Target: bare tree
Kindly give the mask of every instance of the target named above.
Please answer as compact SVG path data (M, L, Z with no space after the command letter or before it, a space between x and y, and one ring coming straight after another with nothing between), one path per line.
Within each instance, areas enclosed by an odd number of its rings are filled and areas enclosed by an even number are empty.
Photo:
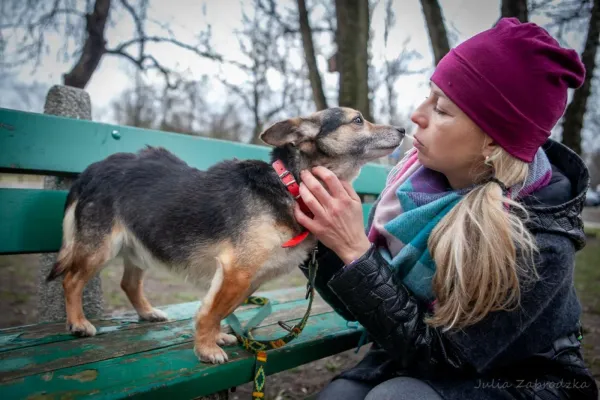
M25 82L19 81L17 74L13 71L0 70L0 93L3 93L0 97L0 107L11 108L11 109L34 112L42 112L49 85L37 81L31 82Z
M583 25L587 24L590 16L593 5L593 0L563 0L559 1L553 0L538 0L538 2L533 2L530 8L530 14L537 13L542 14L551 21L544 26L564 44L564 36L566 32L580 32Z
M323 88L323 84L321 78L316 59L311 28L309 20L309 14L307 9L305 0L297 0L298 6L298 16L306 64L308 69L308 73L314 100L317 110L322 110L327 108L327 102Z
M254 0L253 15L243 12L243 28L238 34L238 40L242 54L247 58L247 62L239 62L234 65L249 77L244 83L233 83L225 77L221 77L221 81L233 94L239 98L246 109L251 115L253 122L251 143L261 144L259 136L266 124L282 114L289 107L296 107L304 100L305 73L295 69L290 60L291 52L295 49L293 36L284 35L281 31L283 25L275 9L265 7L260 0ZM269 73L276 77L280 82L281 90L276 91L268 78ZM297 43L298 51L301 43Z
M38 67L42 56L49 48L47 37L52 34L56 34L63 38L62 52L65 59L73 59L73 54L77 55L73 68L63 76L64 84L81 88L85 87L105 55L118 56L128 60L140 70L155 70L163 74L168 85L172 84L172 75L176 74L162 62L154 57L146 48L146 43L166 43L189 51L201 57L222 62L222 58L212 51L209 45L209 35L200 31L197 43L185 43L176 39L169 28L147 18L148 0L100 0L81 2L69 0L30 0L26 2L18 0L8 0L2 4L2 11L8 23L0 24L0 48L6 47L6 41L8 37L17 39L12 51L4 50L0 65L8 68L33 63ZM115 15L125 13L131 17L136 27L136 32L134 36L113 46L107 46L106 30L115 24L111 22ZM162 35L148 35L146 25L151 22L162 31Z
M237 110L240 106L231 100L226 102L221 111L209 111L201 132L203 136L219 139L235 141L247 141L246 134L248 130L246 125L242 121Z
M171 86L145 83L143 75L139 71L135 71L135 84L132 88L126 89L111 103L114 118L118 124L185 134L204 136L219 139L235 141L243 140L248 127L242 123L236 110L240 105L227 98L222 108L215 110L211 108L204 94L208 92L208 79L204 77L198 80L188 80L180 79Z
M442 58L450 51L450 47L442 11L440 6L438 0L421 0L421 3L430 39L431 46L433 51L435 62L436 66Z
M400 54L395 58L385 60L383 67L376 76L380 80L371 84L375 89L382 85L385 93L385 100L381 103L380 114L377 119L381 119L392 125L401 126L407 126L407 115L400 115L398 108L398 94L396 88L397 81L402 76L421 73L425 71L411 69L410 65L413 60L422 58L421 54L414 50L408 50L409 37L404 42ZM386 0L385 6L384 35L384 46L387 48L390 30L395 26L396 21L393 9L393 0Z
M563 143L581 155L582 135L582 131L588 100L590 96L592 88L592 80L596 65L596 57L600 40L600 0L594 0L588 25L588 30L584 48L582 55L582 61L586 70L586 76L583 84L579 89L574 92L572 101L568 106L563 119Z
M335 38L337 46L336 63L336 68L339 73L339 105L354 108L360 111L367 120L372 120L369 83L369 55L368 51L370 20L369 0L335 0L337 26Z
M136 70L135 77L135 83L133 87L125 90L111 103L114 117L118 124L146 128L156 128L157 104L158 97L154 88L144 82L140 73Z
M518 18L522 22L528 22L528 7L527 0L502 0L501 5L501 17L514 17Z

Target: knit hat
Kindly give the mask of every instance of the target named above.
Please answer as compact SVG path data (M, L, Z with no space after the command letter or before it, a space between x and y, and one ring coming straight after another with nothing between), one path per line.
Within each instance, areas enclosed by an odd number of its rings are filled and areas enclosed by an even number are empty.
M521 23L517 18L503 18L491 29L484 31L465 41L449 52L439 63L431 79L446 95L486 133L510 154L526 162L531 162L540 146L549 138L552 129L565 111L568 88L578 88L583 84L585 70L577 51L564 48L542 28L533 23Z

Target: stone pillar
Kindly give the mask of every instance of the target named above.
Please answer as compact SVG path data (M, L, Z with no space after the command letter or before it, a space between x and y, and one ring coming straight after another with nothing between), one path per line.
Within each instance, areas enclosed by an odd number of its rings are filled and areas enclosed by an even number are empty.
M41 264L38 275L38 306L40 322L53 321L62 321L66 320L62 279L59 278L52 282L44 281L56 261L56 253L41 254ZM88 93L83 90L67 86L55 85L48 92L44 108L44 114L54 115L73 118L91 120L91 102ZM91 318L100 316L103 312L103 298L100 279L98 275L89 282L84 290L83 299L83 306L86 317ZM73 179L48 176L44 178L44 188L54 190L68 190ZM68 157L70 149L66 148L64 156ZM78 132L72 132L74 136Z

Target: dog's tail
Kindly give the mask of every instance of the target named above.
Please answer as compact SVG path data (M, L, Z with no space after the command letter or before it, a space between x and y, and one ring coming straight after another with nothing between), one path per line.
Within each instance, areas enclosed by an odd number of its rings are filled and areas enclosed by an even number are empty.
M58 255L57 260L46 279L47 283L53 280L62 275L73 265L75 241L75 211L77 202L73 200L70 193L65 209L65 215L63 219L63 239L61 248Z

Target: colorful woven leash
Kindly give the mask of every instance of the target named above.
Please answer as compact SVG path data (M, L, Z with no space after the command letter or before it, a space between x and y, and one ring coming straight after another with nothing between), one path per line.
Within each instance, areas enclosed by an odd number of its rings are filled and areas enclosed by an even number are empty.
M252 396L253 400L259 400L264 399L264 388L266 380L265 366L267 361L267 350L280 348L299 336L306 324L309 317L314 296L314 282L318 267L318 263L316 259L316 247L312 253L309 265L309 280L307 284L307 289L306 298L309 300L307 309L303 317L298 324L291 327L282 321L277 322L281 327L288 331L288 334L280 338L273 340L258 340L253 338L251 331L263 321L271 312L271 304L269 300L263 297L251 296L246 299L243 304L261 305L262 306L257 313L247 324L243 329L239 320L233 312L225 319L231 327L239 341L245 349L255 354L254 388Z

